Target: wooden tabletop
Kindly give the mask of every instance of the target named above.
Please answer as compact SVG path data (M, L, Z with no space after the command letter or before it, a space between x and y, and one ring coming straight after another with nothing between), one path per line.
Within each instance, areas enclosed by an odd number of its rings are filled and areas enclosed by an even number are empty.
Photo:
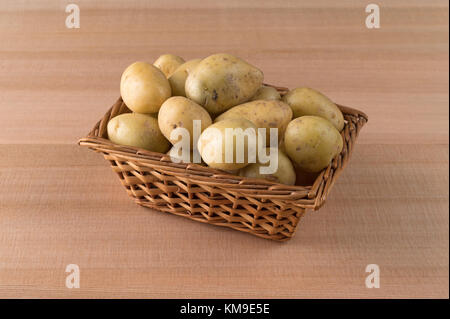
M376 1L380 8L380 29L367 29L365 22L367 1L269 1L253 0L207 1L74 1L80 8L80 29L65 27L67 1L23 1L5 0L0 11L0 297L167 297L338 298L449 297L449 78L448 1ZM120 75L126 66L137 60L152 61L164 53L174 53L188 59L206 56L217 52L228 52L246 59L264 71L266 82L288 87L307 86L319 89L338 103L361 109L369 115L369 122L362 131L351 161L333 189L324 207L319 212L309 212L300 224L295 237L287 243L277 243L232 230L203 224L137 206L127 196L118 179L101 155L76 145L77 139L85 135L118 97ZM79 265L80 288L66 288L66 267L69 263ZM367 264L378 264L381 288L366 288Z

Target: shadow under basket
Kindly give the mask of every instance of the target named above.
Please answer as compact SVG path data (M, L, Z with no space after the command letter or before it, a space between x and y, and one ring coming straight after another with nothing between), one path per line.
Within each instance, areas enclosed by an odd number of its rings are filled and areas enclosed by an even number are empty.
M226 227L253 234L260 237L280 241L286 241L293 237L300 220L308 209L317 210L323 205L334 183L348 162L359 132L368 119L363 112L339 105L346 121L345 126L341 133L344 140L342 152L334 158L330 165L318 174L311 186L288 186L261 179L253 179L232 175L226 172L197 164L172 163L168 155L113 143L107 139L107 124L110 119L123 113L131 112L120 97L85 138L80 139L79 144L101 153L118 175L127 192L139 205L189 218L196 221ZM286 88L277 88L282 94L286 92Z

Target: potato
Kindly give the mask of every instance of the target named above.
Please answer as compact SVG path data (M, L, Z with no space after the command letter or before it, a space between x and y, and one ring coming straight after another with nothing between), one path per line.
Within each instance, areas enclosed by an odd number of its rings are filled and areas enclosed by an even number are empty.
M185 63L184 59L178 56L171 54L164 54L159 57L153 64L154 66L158 68L163 72L166 77L168 77L180 66L184 63Z
M213 168L230 171L242 168L246 166L251 162L256 162L257 148L258 140L261 144L260 138L257 134L257 128L253 123L245 119L237 119L233 118L224 120L213 124L204 130L198 141L198 149L205 163ZM245 137L247 133L252 133L254 138L254 143L249 142L251 138ZM227 128L232 129L238 129L234 135L228 134L233 132L228 132ZM237 155L238 150L243 156L239 159ZM229 160L227 159L226 154L230 155Z
M292 118L292 110L288 105L280 101L271 101L257 100L238 105L233 107L224 113L218 116L214 121L217 122L229 118L244 118L254 123L257 128L266 128L266 145L269 146L270 142L270 128L278 128L278 141L280 141L288 124Z
M181 140L181 136L173 137L170 136L172 131L179 127L185 128L189 133L191 143L191 147L197 143L197 140L193 141L194 135L194 131L193 120L201 120L201 130L198 135L207 127L212 123L209 113L202 107L193 101L181 96L176 96L170 98L164 102L159 111L158 116L158 123L162 133L172 144L174 144Z
M132 146L145 149L156 152L163 153L167 152L169 147L169 143L162 134L159 129L157 120L153 117L149 115L136 113L124 113L113 118L109 121L107 127L108 137L112 142L123 145Z
M201 59L194 59L184 63L177 68L168 78L170 84L172 89L172 96L186 96L185 89L185 83L189 73L197 66Z
M330 121L335 126L338 131L342 130L344 126L344 118L341 111L339 109L330 99L321 93L311 88L297 88L288 92L282 99L285 102L292 108L294 118L300 117L306 115L312 115L322 117Z
M191 73L187 77L185 86L186 96L206 108L209 113L214 115L219 114L234 106L248 101L256 92L262 84L263 78L263 74L260 70L240 59L229 54L216 54L203 59Z
M263 85L258 89L256 93L251 99L252 100L280 100L281 98L280 94L279 93L275 88Z
M288 157L284 153L276 149L274 149L278 157L277 169L274 173L266 174L262 173L259 169L263 166L268 167L269 163L262 164L258 162L256 163L250 164L239 171L239 175L241 176L253 178L261 178L269 180L278 183L289 185L294 185L296 180L296 174L293 165ZM269 148L267 148L265 153L269 154Z
M144 62L135 62L126 68L121 77L120 89L121 95L123 100L130 110L139 113L153 113L158 112L160 107L165 100L171 96L171 90L169 82L161 71L152 65Z
M343 140L338 130L326 119L316 116L302 116L291 121L287 127L284 138L285 147L288 157L302 169L308 172L318 172L328 166L333 158L342 151L343 144Z
M166 153L170 156L172 161L176 162L176 160L179 160L179 162L184 163L194 163L202 165L205 165L203 161L201 160L201 156L197 150L192 151L192 149L189 153L189 157L186 161L183 157L182 150L174 146Z
M288 154L286 152L284 140L284 135L283 137L280 141L278 147L278 149L282 151L284 154Z

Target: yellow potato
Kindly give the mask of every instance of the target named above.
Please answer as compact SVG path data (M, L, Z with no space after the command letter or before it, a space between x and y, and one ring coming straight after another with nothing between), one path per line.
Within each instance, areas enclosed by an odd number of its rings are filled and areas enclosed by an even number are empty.
M272 149L277 153L278 159L277 168L275 172L267 174L262 173L260 169L262 167L268 167L271 163L256 163L250 164L239 171L239 175L242 176L252 178L260 178L269 180L278 183L289 185L294 185L296 180L296 174L293 165L287 156L281 151L276 149ZM269 148L267 148L265 153L269 154Z
M171 90L169 82L161 71L152 65L144 62L135 62L126 68L121 77L120 89L121 95L123 100L130 110L139 113L153 113L158 112L160 107L165 100L171 96Z
M172 96L186 96L185 89L185 85L186 79L190 73L199 63L202 59L194 59L184 63L175 70L168 78L170 84L172 89Z
M169 147L169 143L162 134L159 129L157 120L153 117L149 115L136 113L124 113L113 118L109 121L107 126L108 138L113 142L118 144L137 147L160 153L165 153Z
M247 101L253 96L262 84L263 78L263 73L255 67L240 59L229 54L216 54L203 59L191 73L187 77L185 86L186 96L206 108L209 113L214 115L219 114L234 106Z
M191 143L191 147L196 144L197 140L193 141L194 135L194 120L201 120L201 131L197 134L199 134L212 123L209 113L202 107L193 101L181 96L176 96L170 98L164 102L159 111L158 116L158 124L164 136L173 144L177 143L182 138L179 136L170 138L172 131L180 127L185 128L189 133Z
M189 153L189 158L187 159L183 158L182 150L178 148L178 149L174 146L166 153L171 156L171 160L175 162L179 160L179 162L184 163L194 163L202 165L204 165L204 163L201 159L201 157L200 153L196 150L192 151L192 149Z
M204 130L198 141L198 149L205 163L213 168L230 171L242 168L246 166L251 162L256 162L258 140L260 139L257 134L257 128L253 123L245 119L225 119L225 120L215 123ZM243 155L240 159L237 155L238 150ZM232 135L233 129L238 129L238 131L234 131L237 134ZM247 137L252 135L254 139ZM229 161L226 155L229 154Z
M328 120L340 131L344 128L344 118L342 113L336 105L327 97L321 93L311 88L297 88L288 92L282 99L285 102L292 108L293 112L294 118L300 117L306 115L312 115L324 118Z
M154 66L158 68L163 72L166 77L168 77L181 65L185 62L184 59L178 56L171 54L164 54L159 57L153 64Z
M279 93L275 88L263 85L258 89L256 93L252 98L251 100L279 100L282 98L281 97Z
M286 129L284 139L285 147L287 154L293 162L297 164L302 169L308 172L318 172L327 167L333 158L341 152L343 145L343 141L342 137L336 128L326 119L316 116L302 116L291 121Z
M215 122L230 118L244 118L254 123L257 128L266 128L266 145L269 146L270 140L270 128L278 128L278 141L281 140L285 130L292 118L292 110L288 105L280 101L274 100L271 101L257 100L238 105L233 107L224 113L218 116L215 120Z
M284 140L284 135L283 137L279 143L278 148L280 150L285 154L287 154L286 152Z

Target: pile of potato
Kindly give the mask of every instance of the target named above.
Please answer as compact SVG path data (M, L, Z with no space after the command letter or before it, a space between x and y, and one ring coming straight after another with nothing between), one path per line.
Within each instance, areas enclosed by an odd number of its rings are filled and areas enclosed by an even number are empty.
M133 113L125 113L110 119L107 129L109 139L115 143L132 146L166 154L181 138L171 138L171 132L180 126L190 132L191 154L191 161L251 178L264 178L272 181L289 185L308 183L308 176L312 176L329 165L332 159L342 151L343 142L340 132L344 126L344 118L338 107L328 98L316 90L309 88L295 88L282 97L275 88L263 85L263 73L259 69L236 57L229 54L215 54L203 59L196 59L185 62L180 56L168 54L159 57L153 65L143 62L136 62L127 67L121 76L120 90L123 101ZM266 141L266 146L270 146L269 129L274 128L278 129L279 148L274 151L278 153L278 168L274 174L262 174L259 167L269 165L257 160L250 164L251 152L257 153L256 149L248 148L247 139L242 142L235 140L232 146L234 151L244 143L245 161L224 161L225 147L224 138L218 139L211 133L214 131L224 135L227 128L255 128L266 128L266 136L256 136ZM193 120L201 120L201 135L194 141ZM215 156L213 150L222 147L222 157ZM171 152L172 157L178 155Z

